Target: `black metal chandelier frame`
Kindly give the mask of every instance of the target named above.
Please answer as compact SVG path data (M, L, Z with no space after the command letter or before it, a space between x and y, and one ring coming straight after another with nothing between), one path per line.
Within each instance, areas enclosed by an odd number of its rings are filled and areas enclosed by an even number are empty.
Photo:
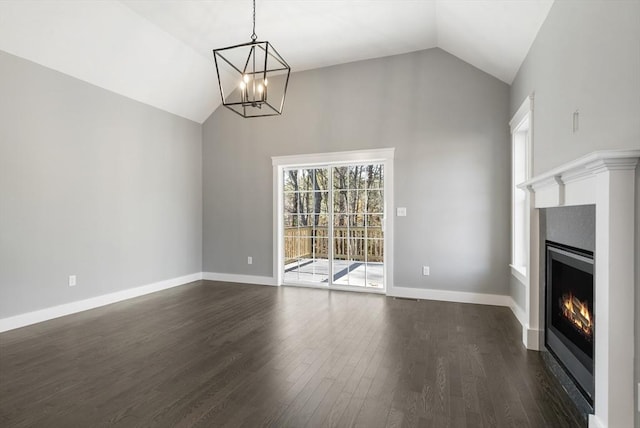
M244 118L256 117L276 116L282 114L288 86L290 73L290 67L269 41L258 41L255 31L255 0L253 0L253 31L250 42L230 46L213 50L215 64L219 87L223 105ZM226 94L222 81L219 61L228 65L240 78L240 88L234 87ZM281 74L284 81L282 96L277 103L272 103L268 98L268 76ZM224 55L234 50L247 51L246 58L241 64L236 65ZM230 95L236 91L240 91L240 101L230 101ZM256 54L264 55L264 61L258 61L257 65ZM248 88L252 89L250 94Z

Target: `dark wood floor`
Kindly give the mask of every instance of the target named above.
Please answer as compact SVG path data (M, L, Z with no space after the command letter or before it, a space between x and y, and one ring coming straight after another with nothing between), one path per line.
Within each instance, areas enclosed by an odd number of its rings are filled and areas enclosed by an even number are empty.
M426 301L397 300L383 296L298 288L278 288L203 281L13 331L0 334L0 427L179 426L268 426L457 427L581 427L564 393L547 371L538 353L526 351L521 344L519 326L508 308Z

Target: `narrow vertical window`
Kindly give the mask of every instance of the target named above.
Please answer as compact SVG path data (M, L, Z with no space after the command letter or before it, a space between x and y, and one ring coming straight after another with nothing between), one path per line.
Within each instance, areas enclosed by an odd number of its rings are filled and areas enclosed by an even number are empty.
M511 122L512 150L512 184L511 188L512 210L512 249L511 266L515 274L523 278L527 278L528 256L528 249L529 241L528 236L529 224L527 194L527 190L520 187L523 182L530 178L530 170L532 123L531 117L532 105L532 98L528 98L515 115Z
M513 135L513 169L512 173L513 177L512 182L513 220L513 246L512 263L515 267L520 268L526 274L526 204L526 191L517 186L526 180L526 147L528 130L520 130Z

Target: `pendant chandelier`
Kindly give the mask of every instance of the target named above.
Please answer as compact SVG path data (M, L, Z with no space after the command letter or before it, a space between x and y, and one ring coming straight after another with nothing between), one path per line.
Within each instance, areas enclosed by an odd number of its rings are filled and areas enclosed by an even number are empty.
M220 91L223 105L243 117L279 116L282 112L290 74L290 67L268 41L258 41L255 31L255 0L253 0L253 31L250 42L213 50L214 58Z

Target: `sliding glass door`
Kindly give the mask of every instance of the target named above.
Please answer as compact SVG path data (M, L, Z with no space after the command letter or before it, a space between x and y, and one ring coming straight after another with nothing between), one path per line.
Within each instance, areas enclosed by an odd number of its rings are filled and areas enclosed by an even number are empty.
M384 277L384 165L380 163L359 163L308 168L290 167L283 169L282 185L283 209L283 280L285 284L311 284L338 287L355 287L385 290Z

